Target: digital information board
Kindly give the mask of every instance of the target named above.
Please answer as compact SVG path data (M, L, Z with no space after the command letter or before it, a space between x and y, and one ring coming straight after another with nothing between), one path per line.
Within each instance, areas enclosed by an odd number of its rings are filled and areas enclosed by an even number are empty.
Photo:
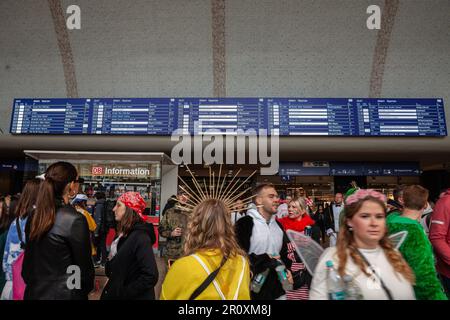
M344 98L327 99L323 98L132 98L88 98L66 99L14 99L10 131L13 134L77 134L100 135L171 135L177 129L186 134L238 134L240 130L244 131L266 129L269 135L292 136L447 136L447 132L443 99L378 99Z
M422 173L419 162L331 162L326 165L313 167L305 165L305 162L280 162L279 175L284 177L303 176L317 176L321 175L338 176L418 176Z

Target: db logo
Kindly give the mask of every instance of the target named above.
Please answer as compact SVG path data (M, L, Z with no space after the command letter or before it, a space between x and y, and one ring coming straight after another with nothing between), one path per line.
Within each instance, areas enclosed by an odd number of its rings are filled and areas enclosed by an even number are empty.
M95 175L102 175L103 173L103 167L92 167L92 174Z

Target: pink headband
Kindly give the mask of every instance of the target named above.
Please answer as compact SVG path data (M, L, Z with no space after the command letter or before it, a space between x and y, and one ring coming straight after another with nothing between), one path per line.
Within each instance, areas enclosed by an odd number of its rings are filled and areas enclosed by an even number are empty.
M372 197L380 200L385 203L386 203L387 199L385 195L379 192L372 189L360 189L345 199L345 204L348 205L352 204L356 202L364 199L368 197Z

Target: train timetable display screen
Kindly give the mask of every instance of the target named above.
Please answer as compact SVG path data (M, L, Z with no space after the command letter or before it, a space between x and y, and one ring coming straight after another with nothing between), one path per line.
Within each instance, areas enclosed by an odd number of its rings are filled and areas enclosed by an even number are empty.
M177 129L178 133L193 134L236 134L254 132L264 129L269 135L290 136L447 136L447 132L443 99L377 99L355 98L84 98L68 99L56 98L42 99L14 99L10 131L13 134L46 134L127 135L153 135L164 136L171 135Z

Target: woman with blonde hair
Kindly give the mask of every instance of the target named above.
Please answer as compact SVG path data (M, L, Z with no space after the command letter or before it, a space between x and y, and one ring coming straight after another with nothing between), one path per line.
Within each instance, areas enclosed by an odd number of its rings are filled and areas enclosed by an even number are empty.
M311 276L308 272L303 262L296 252L295 247L290 241L287 245L288 252L286 257L292 261L290 268L293 278L293 290L286 291L287 300L309 300L309 289L311 282ZM282 226L284 231L293 230L293 231L305 233L307 227L312 228L315 222L307 213L307 206L305 200L302 198L298 198L288 201L288 215L285 217L278 220L278 221Z
M360 189L345 199L345 221L340 230L336 247L328 248L322 255L315 270L310 292L310 300L329 299L329 289L327 285L328 270L334 268L342 279L346 278L353 287L359 289L359 298L367 300L410 300L415 299L413 287L415 280L413 272L401 255L394 247L388 237L386 225L386 197L377 191Z
M201 202L194 208L189 219L188 227L184 249L185 256L179 259L171 266L163 283L160 300L191 300L195 299L202 300L250 300L250 274L248 260L245 253L239 246L235 238L234 229L231 222L230 211L227 206L222 200L214 199L209 199Z

